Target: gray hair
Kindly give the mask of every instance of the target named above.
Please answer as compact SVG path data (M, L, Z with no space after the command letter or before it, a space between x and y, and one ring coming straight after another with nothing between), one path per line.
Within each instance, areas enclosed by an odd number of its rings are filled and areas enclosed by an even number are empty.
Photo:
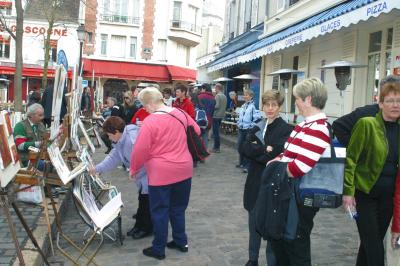
M35 103L27 107L27 113L26 111L27 117L30 117L35 114L40 110L44 111L44 109L41 104L37 103Z
M254 91L250 89L246 89L245 91L244 89L244 94L248 94L249 96L253 98L254 96Z
M154 87L146 87L146 88L140 91L138 95L138 98L140 102L144 105L151 103L163 103L163 96L159 89Z
M387 83L400 83L400 76L394 75L389 75L384 78L382 79L381 80L379 84L379 88L382 89L383 86Z
M229 96L234 97L232 96L236 96L236 92L235 91L231 91L227 94L229 94Z
M311 96L311 104L312 106L322 110L325 106L328 97L327 93L327 89L326 87L321 80L315 77L311 77L304 80L294 86L293 91L293 95L297 97L299 97L304 101L306 97Z
M114 105L118 103L117 102L116 98L112 97L110 97L107 99L113 101Z

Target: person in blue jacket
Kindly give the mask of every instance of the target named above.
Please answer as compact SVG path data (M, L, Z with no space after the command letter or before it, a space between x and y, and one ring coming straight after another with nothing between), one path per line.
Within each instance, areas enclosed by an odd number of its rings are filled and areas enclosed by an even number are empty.
M101 174L111 170L122 164L126 165L130 165L131 154L139 132L139 127L133 124L126 125L122 118L115 116L111 116L106 119L103 125L103 130L108 136L113 143L113 148L106 158L92 169L89 170L92 175L96 173ZM127 234L128 236L132 236L133 239L140 239L152 234L153 230L153 226L151 221L149 204L148 189L148 182L147 173L143 167L139 172L136 184L137 184L139 191L139 204L136 215L136 222L134 226Z

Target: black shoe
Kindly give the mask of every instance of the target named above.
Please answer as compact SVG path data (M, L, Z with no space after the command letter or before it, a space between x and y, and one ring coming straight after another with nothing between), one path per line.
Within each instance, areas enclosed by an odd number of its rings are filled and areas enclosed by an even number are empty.
M243 173L248 173L248 169L244 168L242 170Z
M188 252L188 245L182 246L177 245L173 240L169 242L165 245L169 248L172 249L176 249L182 252Z
M111 150L112 149L107 149L107 152L106 150L105 154L109 154Z
M132 217L132 219L136 219L137 215L138 214L133 214Z
M156 259L161 260L165 259L165 255L156 254L153 250L152 247L148 247L148 248L143 249L143 254L146 256L151 257Z
M238 164L234 167L239 168L243 168L243 165L239 164Z
M220 149L213 149L212 152L215 153L220 153Z
M127 232L127 236L133 236L137 231L138 233L139 229L135 227L132 228L132 229Z
M132 238L138 240L136 239L141 239L151 235L151 232L147 232L140 230L139 230L133 234L132 237Z
M258 261L254 261L250 260L244 265L247 266L258 266Z

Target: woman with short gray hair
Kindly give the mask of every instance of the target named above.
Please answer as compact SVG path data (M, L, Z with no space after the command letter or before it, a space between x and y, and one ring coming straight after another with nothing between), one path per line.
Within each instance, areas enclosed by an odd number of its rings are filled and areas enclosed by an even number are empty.
M304 116L304 121L298 124L291 133L286 143L284 152L274 159L269 162L276 161L287 163L287 174L289 178L299 179L308 172L311 171L327 148L330 147L331 143L326 114L321 109L325 107L327 99L327 90L322 81L317 78L308 78L294 86L293 92L294 98L300 115ZM298 204L299 223L297 229L297 236L294 240L288 241L284 239L280 240L272 241L272 248L277 260L277 265L300 265L311 266L310 236L313 226L313 220L319 209Z

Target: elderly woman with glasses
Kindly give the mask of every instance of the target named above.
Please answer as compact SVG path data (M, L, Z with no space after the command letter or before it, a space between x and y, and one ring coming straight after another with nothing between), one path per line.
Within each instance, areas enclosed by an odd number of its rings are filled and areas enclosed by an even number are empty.
M285 144L285 151L273 160L268 162L277 161L287 163L286 170L288 177L298 179L313 169L320 158L324 154L326 149L330 146L330 141L327 118L323 110L327 100L327 90L324 84L317 78L308 78L295 85L293 89L293 94L295 98L295 102L300 114L305 119L294 128ZM296 238L293 240L288 240L284 239L271 241L273 251L277 261L277 265L299 265L311 266L311 258L310 237L313 226L313 220L319 209L298 204L298 215L299 215Z
M388 83L382 87L379 97L379 113L374 117L366 117L359 120L353 129L347 150L346 161L343 203L345 210L353 213L356 211L358 215L356 221L360 238L360 245L357 258L357 266L384 266L384 249L383 240L391 219L393 211L393 202L394 190L399 168L399 143L400 133L399 129L400 107L400 84ZM395 218L394 228L398 227L398 223Z

